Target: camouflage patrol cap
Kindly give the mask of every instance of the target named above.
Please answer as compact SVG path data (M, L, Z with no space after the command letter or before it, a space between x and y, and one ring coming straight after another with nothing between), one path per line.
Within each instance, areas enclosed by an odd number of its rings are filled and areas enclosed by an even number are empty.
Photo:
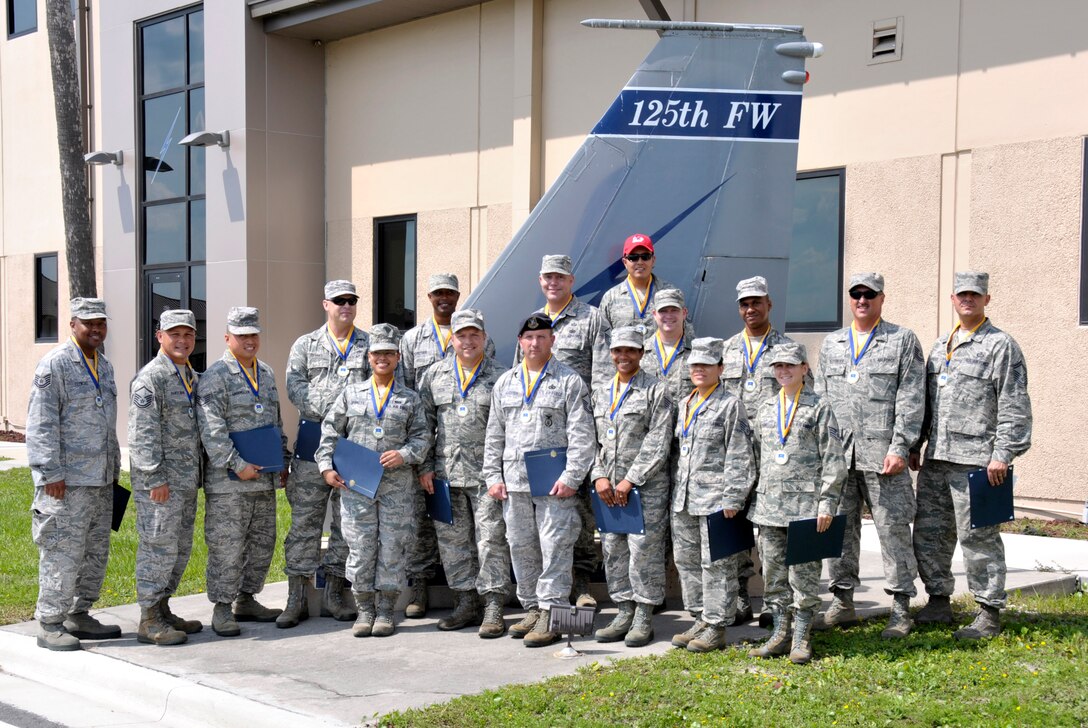
M345 280L333 280L327 282L324 287L324 296L325 300L332 300L340 296L352 296L358 298L356 287L352 282Z
M369 349L372 352L391 351L399 351L399 345L401 337L399 330L391 324L385 323L381 323L373 325L369 333L370 338Z
M985 272L973 271L965 271L961 272L956 272L954 276L954 286L953 293L958 294L962 292L972 291L981 295L988 295L988 290L989 274Z
M653 299L653 303L655 310L660 310L671 307L683 309L685 305L683 293L680 289L674 288L669 288L657 291Z
M257 334L261 333L261 328L259 324L259 309L252 307L232 307L228 313L227 320L227 329L229 334L236 335L244 335Z
M70 299L70 307L71 317L86 320L109 319L106 313L105 300L98 298L88 298L78 297Z
M454 312L451 317L451 332L455 333L463 329L473 327L485 332L484 320L484 316L479 310L471 308L466 308Z
M570 256L564 255L544 255L542 261L540 275L544 275L550 273L557 273L567 275L573 275L573 264Z
M773 365L779 363L796 365L798 364L807 363L807 351L805 345L791 341L787 341L774 346L770 353L769 363Z
M181 326L185 326L196 330L196 320L193 312L185 309L172 309L164 311L160 316L159 323L159 330L166 331Z
M767 280L761 276L755 276L739 281L736 287L737 295L737 301L750 297L768 297Z
M610 349L614 349L624 347L632 348L641 350L644 349L644 333L639 327L633 326L623 326L612 330L610 341Z
M723 349L724 343L722 339L711 337L703 337L692 340L691 351L688 361L689 364L702 364L717 365L722 363L723 359Z
M883 292L884 286L884 278L880 273L872 272L860 272L851 275L847 289L849 291L858 286L864 286L878 293Z
M518 335L519 337L527 331L551 330L553 327L553 323L550 317L545 314L537 312L529 316L520 327Z
M428 280L428 293L432 293L439 290L449 290L459 292L459 284L457 276L451 273L438 273L430 276Z

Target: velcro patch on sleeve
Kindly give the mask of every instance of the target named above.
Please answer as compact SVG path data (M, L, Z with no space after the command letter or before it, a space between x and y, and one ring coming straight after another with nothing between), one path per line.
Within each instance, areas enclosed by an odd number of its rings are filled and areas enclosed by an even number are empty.
M34 386L39 389L46 389L51 385L52 375L51 373L41 374L35 374L33 382Z

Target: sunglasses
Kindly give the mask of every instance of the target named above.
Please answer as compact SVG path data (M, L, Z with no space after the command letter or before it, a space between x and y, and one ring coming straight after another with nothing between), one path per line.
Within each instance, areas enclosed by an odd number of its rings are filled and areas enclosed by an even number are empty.
M359 299L355 297L338 297L330 300L331 302L338 306L350 305L353 306L357 304Z
M863 299L868 300L873 300L879 296L879 292L867 289L868 290L852 290L848 293L852 299L857 300Z
M624 256L626 260L633 262L644 261L650 261L653 257L653 253L632 253Z

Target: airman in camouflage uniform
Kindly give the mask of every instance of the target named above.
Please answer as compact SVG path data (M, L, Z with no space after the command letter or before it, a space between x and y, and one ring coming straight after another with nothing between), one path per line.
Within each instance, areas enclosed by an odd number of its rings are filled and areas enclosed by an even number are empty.
M726 647L726 626L733 622L737 596L736 556L711 561L707 516L723 510L725 518L733 518L743 509L755 481L757 468L752 434L743 403L721 385L723 341L716 338L700 338L693 341L688 363L695 388L678 407L675 435L679 443L679 454L674 463L672 511L673 556L680 577L684 606L696 619L690 630L674 637L673 644L695 652L708 652Z
M460 297L458 277L450 272L430 275L428 282L428 299L432 306L433 314L431 319L416 326L406 332L400 342L400 363L396 370L397 381L418 392L418 386L427 368L450 359L452 339L451 318ZM420 618L426 615L428 604L428 583L434 576L440 555L436 535L436 527L428 516L422 488L415 491L416 538L411 547L407 573L412 591L405 613L407 618ZM486 337L486 357L495 358L495 347L491 337Z
M628 273L628 279L605 292L600 304L600 311L613 329L623 326L635 326L644 337L652 335L656 329L656 323L653 315L655 294L660 291L675 288L672 284L662 281L653 271L655 263L655 253L653 243L649 235L633 234L626 239L623 248L622 261Z
M161 347L155 358L141 369L132 383L128 425L131 477L137 516L136 522L139 539L136 557L136 588L142 616L136 638L141 642L163 645L184 644L188 634L202 630L200 621L182 620L170 611L168 601L177 589L190 557L203 459L195 411L194 396L198 377L188 360L196 344L196 318L191 310L175 309L161 313L157 335Z
M685 307L683 293L678 289L665 289L655 293L654 306L655 332L645 338L641 370L665 381L668 396L674 403L678 403L689 395L693 387L687 362L695 335L692 324L686 321L689 310Z
M954 585L951 562L957 539L962 547L968 585L981 610L972 624L955 632L957 638L974 639L994 636L1000 632L1000 609L1006 605L1004 550L998 525L971 529L968 472L985 467L991 485L1003 484L1012 461L1030 448L1032 421L1026 366L1022 351L1013 338L992 324L984 313L989 301L987 272L959 272L955 274L952 302L960 321L950 334L939 338L931 350L927 365L928 401L921 437L927 444L924 463L918 477L918 511L913 530L914 550L929 599L916 621L952 623L949 601ZM917 465L917 453L913 453L912 468Z
M906 469L909 452L920 436L925 400L925 367L920 344L914 332L881 319L885 280L879 273L859 273L852 276L848 288L854 323L826 337L821 350L815 391L832 406L840 427L849 471L838 509L848 517L842 558L827 560L833 603L824 615L816 620L815 629L856 624L853 591L860 584L859 569L862 501L867 504L875 522L880 542L887 592L893 596L893 606L884 638L904 638L913 628L908 602L916 593L917 564L913 554L911 528L915 513L914 486Z
M36 644L47 649L61 651L80 650L80 639L103 639L121 637L120 627L102 624L87 613L99 596L107 566L113 497L112 486L119 477L120 455L116 434L117 392L112 365L98 350L107 336L105 302L98 298L73 298L70 303L72 338L49 352L38 364L29 398L26 437L27 454L35 487L32 510L32 536L39 553L39 593L35 613L40 626Z
M636 326L624 326L611 331L611 352L617 372L612 384L593 393L592 403L599 449L589 477L605 506L626 505L629 493L636 488L641 501L644 524L643 534L602 533L602 541L609 594L619 610L612 623L596 632L594 637L601 642L624 641L630 647L644 646L653 639L652 616L654 606L663 603L665 596L665 571L661 568L665 557L670 489L668 462L675 422L675 405L668 396L665 383L638 368L643 352L643 332Z
M553 352L555 358L575 371L582 379L588 392L607 383L611 378L612 369L608 346L611 326L597 308L581 302L573 294L574 279L572 258L564 255L544 255L542 261L539 283L546 299L546 305L537 311L551 318L555 341ZM596 601L590 592L590 582L600 563L595 540L595 522L589 500L589 488L579 483L570 485L579 491L575 502L582 525L574 551L573 596L578 606L596 606ZM515 366L521 362L523 355L519 347L515 353Z
M233 307L227 314L226 350L220 360L212 363L198 382L196 401L201 440L207 454L205 536L208 550L207 571L207 595L213 606L212 628L220 637L240 635L239 621L273 622L282 610L265 608L253 598L263 587L272 560L276 536L276 487L285 485L291 456L282 427L278 393L272 368L256 358L260 345L259 311L252 307ZM280 429L284 467L280 473L261 474L259 467L244 460L229 435L268 426Z
M285 567L289 583L288 600L285 608L276 621L277 627L290 629L309 616L305 584L315 576L320 560L325 577L322 611L341 621L355 620L355 609L343 602L344 572L348 549L341 530L339 490L328 486L319 471L312 452L301 452L297 444L286 492L292 513L290 529L284 541ZM297 339L290 350L286 375L287 396L297 408L300 416L299 439L305 430L320 430L321 422L335 398L347 387L365 382L371 376L367 354L369 342L368 334L353 327L359 298L354 284L344 279L326 282L322 305L327 317L326 325ZM321 544L326 514L330 512L330 534L325 555L321 560Z
M582 525L575 497L592 464L595 453L593 421L587 388L579 375L552 354L551 318L539 312L526 319L519 332L519 344L526 363L501 375L493 389L485 445L483 474L490 496L502 502L519 600L529 613L509 630L514 638L524 638L527 647L544 646L559 639L558 633L550 631L548 603L565 603L570 592L573 549ZM566 448L565 468L547 496L532 496L525 461L525 453L548 448Z
M485 439L492 391L503 370L493 358L485 355L486 336L483 315L475 309L465 309L452 314L451 328L456 355L434 365L424 374L419 390L430 431L434 433L436 443L421 467L420 484L429 493L433 493L435 477L449 482L453 523L434 522L447 581L454 594L454 610L451 616L438 622L439 630L460 629L478 619L477 593L486 601L486 609L479 633L482 638L496 638L505 633L503 607L511 586L509 553L501 503L488 495L482 474Z
M773 616L774 632L765 644L749 652L750 657L769 657L789 653L791 662L804 665L812 658L811 637L812 622L820 604L819 585L822 563L818 560L789 566L785 564L788 526L792 521L817 518L817 532L826 532L836 511L847 470L840 433L831 405L804 386L808 369L806 347L790 341L778 346L768 355L781 388L779 395L767 398L759 408L760 474L748 519L759 526L759 548L763 561L765 600ZM790 643L790 611L794 625L792 647Z
M322 424L321 443L316 454L318 466L329 486L343 489L341 501L342 530L349 549L346 571L359 614L351 630L356 637L393 635L395 629L393 611L400 592L406 585L406 564L415 529L413 502L418 487L411 465L421 465L432 443L419 395L396 382L394 373L399 359L399 334L394 326L382 323L371 328L368 358L373 374L367 382L346 388L334 401ZM333 453L340 436L380 453L380 463L384 469L375 499L347 489L343 479L334 468Z

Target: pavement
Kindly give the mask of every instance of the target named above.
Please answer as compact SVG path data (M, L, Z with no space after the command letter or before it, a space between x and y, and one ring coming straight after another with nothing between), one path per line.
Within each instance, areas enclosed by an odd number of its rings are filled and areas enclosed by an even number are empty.
M509 637L482 641L473 629L441 633L434 625L449 609L432 610L426 619L407 620L398 612L397 633L390 638L352 638L349 624L315 617L288 631L271 624L243 623L241 637L219 638L207 627L182 646L167 647L139 644L134 637L140 610L133 604L96 611L102 621L122 625L122 639L85 643L83 652L53 653L35 646L36 622L0 627L0 704L12 705L16 715L31 714L64 726L236 726L244 723L263 726L343 726L370 723L387 712L419 707L490 689L570 674L589 664L669 651L671 636L688 628L691 619L672 598L668 610L653 619L657 639L645 648L631 649L621 643L599 644L588 638L575 638L574 645L584 656L563 660L555 655L562 644L530 650ZM1005 534L1009 592L1070 593L1079 579L1088 579L1088 542ZM892 598L883 592L882 568L875 528L869 521L862 529L861 586L854 594L860 614L873 616L888 612ZM210 622L211 606L204 594L172 599L171 608L183 617ZM761 640L768 634L754 622L728 630L731 643ZM270 584L259 597L268 606L283 606L287 583ZM954 562L957 595L968 591L958 550ZM606 600L595 624L599 627L608 622L616 610ZM6 718L0 710L0 724L38 725ZM520 609L507 609L508 625L521 616ZM442 604L446 594L432 594ZM601 598L603 585L594 585Z

